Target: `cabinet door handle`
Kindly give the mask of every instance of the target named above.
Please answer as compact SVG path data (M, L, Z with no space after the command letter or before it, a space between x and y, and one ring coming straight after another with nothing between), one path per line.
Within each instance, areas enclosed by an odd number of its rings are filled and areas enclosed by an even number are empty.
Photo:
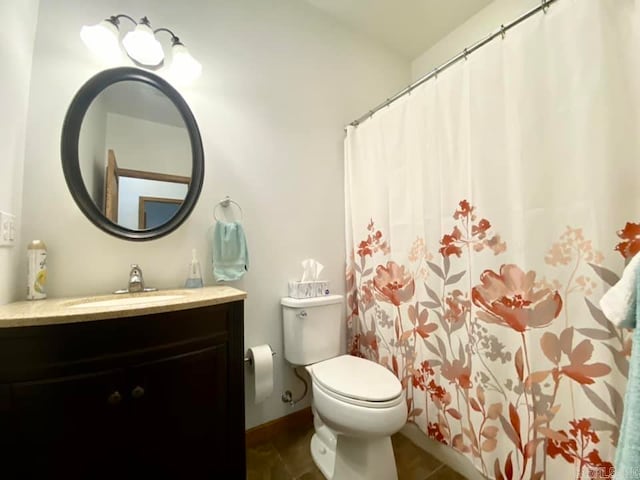
M145 392L144 388L140 386L136 386L132 391L131 394L134 399L138 399L144 396Z
M118 405L122 400L122 396L119 391L113 391L109 396L107 400L110 405Z

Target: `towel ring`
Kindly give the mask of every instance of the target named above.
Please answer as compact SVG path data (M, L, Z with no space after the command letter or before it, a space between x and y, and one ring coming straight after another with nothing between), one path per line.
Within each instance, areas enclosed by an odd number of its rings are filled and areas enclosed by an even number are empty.
M214 208L213 214L215 221L222 221L218 217L216 213L219 207L226 208L230 206L230 204L235 204L238 209L240 213L240 221L243 221L243 211L240 205L235 201L228 196L218 202Z

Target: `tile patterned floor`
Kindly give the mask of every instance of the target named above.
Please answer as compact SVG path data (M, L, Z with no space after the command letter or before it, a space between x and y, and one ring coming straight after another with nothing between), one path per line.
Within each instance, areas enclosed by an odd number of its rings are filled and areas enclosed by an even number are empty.
M292 430L273 438L269 442L247 449L247 480L326 480L315 466L311 457L309 449L310 440L313 433L312 427L303 429ZM462 476L416 446L409 440L400 434L395 434L392 439L398 472L399 480L466 480Z

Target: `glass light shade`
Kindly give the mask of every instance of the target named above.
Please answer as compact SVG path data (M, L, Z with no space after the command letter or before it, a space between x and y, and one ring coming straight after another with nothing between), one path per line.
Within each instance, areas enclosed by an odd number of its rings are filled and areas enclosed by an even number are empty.
M109 21L105 20L95 25L82 27L80 34L82 40L93 53L102 59L111 62L116 62L121 59L122 55L120 48L118 39L119 35L118 27Z
M178 43L172 46L172 61L170 69L170 76L177 82L183 84L189 84L201 75L202 65L192 57L188 50L184 45Z
M156 38L151 28L147 25L139 23L134 30L126 34L122 42L127 53L131 58L142 65L152 67L160 65L164 58L164 53L161 45Z

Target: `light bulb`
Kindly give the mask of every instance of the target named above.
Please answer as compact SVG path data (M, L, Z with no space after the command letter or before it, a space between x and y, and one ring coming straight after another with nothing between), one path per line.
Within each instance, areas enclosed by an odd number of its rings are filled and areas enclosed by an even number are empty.
M161 45L156 38L150 26L144 23L139 23L134 30L126 34L122 42L127 53L133 60L144 66L155 67L161 64L164 58L164 53Z
M192 82L201 75L202 65L196 60L191 55L186 47L180 43L175 43L172 47L172 61L170 69L170 76L175 81L182 84L188 84Z
M116 63L121 59L122 55L118 42L119 32L118 27L110 21L106 20L92 26L82 26L80 34L81 38L88 48L101 59L110 63Z

